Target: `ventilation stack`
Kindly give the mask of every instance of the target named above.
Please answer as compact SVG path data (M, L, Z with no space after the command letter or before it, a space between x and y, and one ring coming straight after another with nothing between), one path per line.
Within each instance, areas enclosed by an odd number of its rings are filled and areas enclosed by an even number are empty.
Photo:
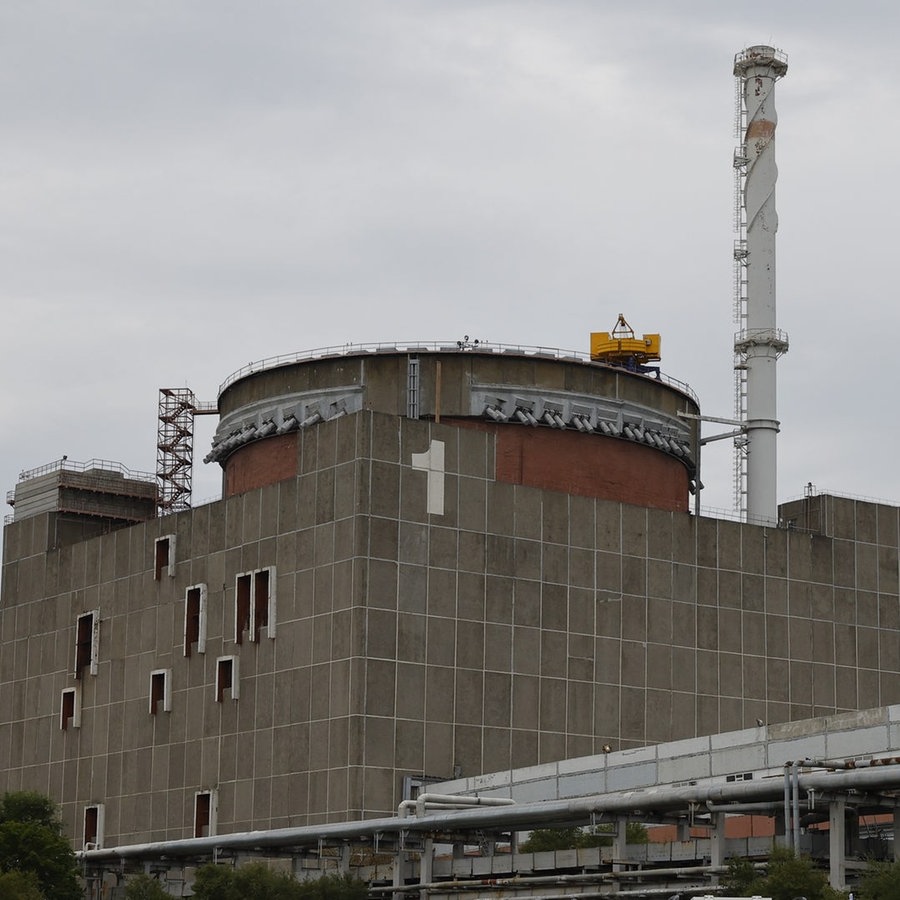
M752 46L735 55L734 71L738 88L738 136L741 141L734 158L738 187L737 218L740 237L735 246L736 286L736 317L740 331L735 334L736 413L743 426L743 435L737 443L736 472L736 499L750 522L777 524L777 470L776 361L788 348L787 335L776 328L776 282L775 245L778 220L775 205L776 166L774 141L777 119L774 103L774 83L787 72L786 54L767 46Z

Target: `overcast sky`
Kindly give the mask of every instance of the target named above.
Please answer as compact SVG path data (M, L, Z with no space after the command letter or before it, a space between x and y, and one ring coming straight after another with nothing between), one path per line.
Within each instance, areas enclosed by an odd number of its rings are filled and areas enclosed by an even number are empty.
M893 2L570 0L78 0L6 0L0 4L0 257L0 488L13 489L19 472L60 458L117 460L136 470L154 471L159 386L190 387L201 400L213 400L225 376L252 360L345 342L482 340L587 351L590 331L609 330L622 311L638 332L661 332L664 372L691 385L707 415L732 416L733 55L748 44L768 43L788 53L790 69L777 88L778 326L790 333L791 351L779 362L779 499L799 496L805 485L899 502L896 342L900 333L897 284L900 127L900 4ZM710 444L703 459L704 507L732 507L731 443ZM208 450L213 421L199 419L195 500L217 495L218 469L199 462Z

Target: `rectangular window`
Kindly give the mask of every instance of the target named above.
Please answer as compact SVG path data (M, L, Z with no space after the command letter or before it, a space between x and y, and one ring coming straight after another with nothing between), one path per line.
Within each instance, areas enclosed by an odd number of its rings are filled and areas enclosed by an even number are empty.
M96 804L85 807L84 814L83 843L84 849L98 849L102 848L103 842L104 820L104 808L103 804Z
M203 584L187 587L185 601L184 640L184 656L189 657L195 644L198 653L205 653L206 631L207 586Z
M241 645L243 638L243 632L249 630L251 625L251 594L252 574L247 573L236 576L236 601L235 624L235 642Z
M238 658L234 656L218 657L216 671L216 701L222 703L225 698L225 692L228 691L231 699L236 701L239 697Z
M235 630L235 641L239 644L243 643L244 632L248 632L250 641L259 641L261 629L265 627L267 637L274 639L276 620L275 579L275 567L268 567L252 572L236 575Z
M175 570L175 546L176 536L173 534L158 537L155 542L154 567L154 580L160 580L164 574L174 578Z
M79 615L76 621L76 637L74 677L81 678L86 667L91 675L97 675L99 651L99 610Z
M150 714L154 715L160 712L171 712L171 685L170 670L165 669L151 671L150 682Z
M207 837L216 833L216 825L217 805L214 791L197 792L195 796L194 819L194 837Z
M258 642L261 628L265 627L267 636L271 638L274 637L275 627L274 588L271 569L267 568L254 572L254 610L252 639Z
M81 715L80 704L80 695L79 688L69 688L63 689L61 693L60 716L60 730L66 730L69 728L79 728Z

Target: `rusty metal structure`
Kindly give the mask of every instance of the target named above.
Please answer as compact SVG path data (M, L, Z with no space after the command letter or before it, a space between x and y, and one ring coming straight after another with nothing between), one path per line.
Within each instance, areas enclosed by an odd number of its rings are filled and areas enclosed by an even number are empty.
M183 511L191 508L193 454L194 416L200 414L215 414L217 404L198 402L189 388L160 388L158 420L157 462L158 508L161 515Z

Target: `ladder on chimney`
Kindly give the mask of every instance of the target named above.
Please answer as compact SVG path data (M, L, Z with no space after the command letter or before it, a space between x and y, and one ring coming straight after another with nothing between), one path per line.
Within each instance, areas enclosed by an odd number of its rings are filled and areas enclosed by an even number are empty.
M734 260L734 284L733 317L737 330L736 338L745 331L747 322L748 287L747 270L748 263L746 210L744 192L748 161L746 143L747 112L743 94L743 83L741 77L735 76L735 112L734 121L735 137L738 142L733 154L734 180L734 231L736 235L733 252ZM742 433L734 438L733 477L733 508L744 518L747 510L747 436ZM744 424L747 420L747 370L744 358L735 346L734 355L734 419Z

